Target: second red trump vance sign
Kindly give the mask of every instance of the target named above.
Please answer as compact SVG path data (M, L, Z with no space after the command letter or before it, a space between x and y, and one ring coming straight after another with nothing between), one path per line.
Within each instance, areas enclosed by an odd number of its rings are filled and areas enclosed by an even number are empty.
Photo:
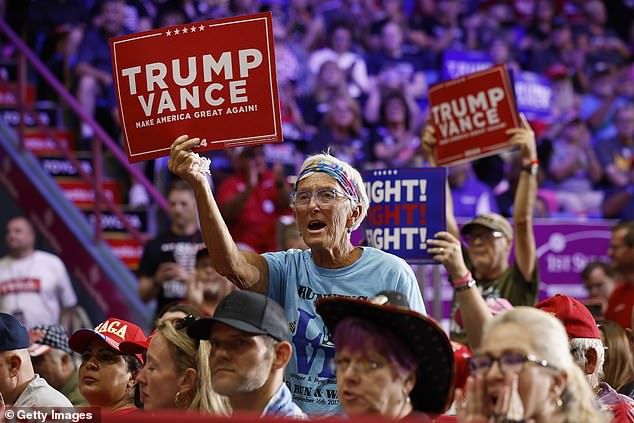
M513 90L507 72L503 64L485 70L432 86L429 90L429 100L432 119L438 140L436 161L440 165L478 158L508 147L506 130L519 126Z
M184 134L205 140L199 150L221 149L228 146L281 142L282 138L271 17L270 12L233 18L192 23L114 38L110 40L113 59L113 71L123 133L129 161L134 162L167 155L174 139Z

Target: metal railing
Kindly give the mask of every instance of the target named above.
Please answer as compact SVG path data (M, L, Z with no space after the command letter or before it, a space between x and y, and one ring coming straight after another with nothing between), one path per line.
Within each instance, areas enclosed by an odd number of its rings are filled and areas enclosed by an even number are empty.
M102 185L103 178L102 161L102 146L107 147L121 166L139 183L146 189L149 195L161 209L167 212L168 204L165 198L145 176L139 169L128 163L126 155L119 146L94 119L81 106L78 101L63 85L40 60L28 46L10 27L4 19L0 18L0 31L16 48L18 56L18 85L16 101L20 118L18 129L18 134L20 141L24 147L24 117L26 112L30 112L35 117L35 121L39 129L43 131L46 136L53 140L66 159L74 166L82 180L86 181L95 192L94 211L95 217L94 222L95 240L100 241L102 237L101 222L101 215L104 205L114 213L134 239L143 245L146 241L141 234L130 222L120 205L116 204L114 200L105 195ZM42 122L32 106L25 101L27 88L27 62L54 91L65 104L85 123L91 127L95 135L92 142L92 163L93 175L89 174L81 165L74 152L70 150L66 144L62 142L54 131Z

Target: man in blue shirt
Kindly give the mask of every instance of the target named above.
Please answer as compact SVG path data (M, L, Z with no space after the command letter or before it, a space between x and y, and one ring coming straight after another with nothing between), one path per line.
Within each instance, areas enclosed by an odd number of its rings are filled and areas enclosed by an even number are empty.
M199 319L188 328L188 335L196 339L207 340L211 343L210 366L212 370L211 381L216 392L228 397L233 410L258 413L262 416L282 416L300 418L307 417L293 401L291 393L283 381L284 372L292 354L292 346L290 342L290 332L285 312L279 304L262 294L246 291L235 291L221 301L212 318Z

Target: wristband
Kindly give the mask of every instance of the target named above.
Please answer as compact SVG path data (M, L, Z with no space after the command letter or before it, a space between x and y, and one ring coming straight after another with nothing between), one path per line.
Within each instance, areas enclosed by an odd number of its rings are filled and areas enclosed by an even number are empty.
M470 289L477 285L475 279L472 278L464 285L454 287L454 291L457 292L465 291Z
M539 161L535 160L536 161L531 161L530 164L521 167L521 171L525 171L529 173L530 175L535 176L537 175L539 167Z
M467 274L463 277L459 279L452 281L452 285L455 287L463 286L467 284L472 278L472 276L471 272L467 272Z

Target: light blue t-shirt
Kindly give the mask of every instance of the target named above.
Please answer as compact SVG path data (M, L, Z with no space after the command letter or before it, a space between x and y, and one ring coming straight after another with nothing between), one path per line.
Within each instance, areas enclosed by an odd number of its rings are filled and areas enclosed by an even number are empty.
M337 394L335 376L330 367L330 362L334 357L335 351L333 341L321 318L316 312L315 301L321 297L335 295L359 298L373 297L382 290L393 290L404 294L413 310L426 314L425 308L417 281L411 268L403 259L371 247L364 247L360 259L345 268L331 269L318 267L312 259L311 250L294 250L262 254L268 263L269 273L268 296L278 302L285 309L291 330L294 353L286 370L286 382L293 395L293 400L308 414L323 414L342 413Z

